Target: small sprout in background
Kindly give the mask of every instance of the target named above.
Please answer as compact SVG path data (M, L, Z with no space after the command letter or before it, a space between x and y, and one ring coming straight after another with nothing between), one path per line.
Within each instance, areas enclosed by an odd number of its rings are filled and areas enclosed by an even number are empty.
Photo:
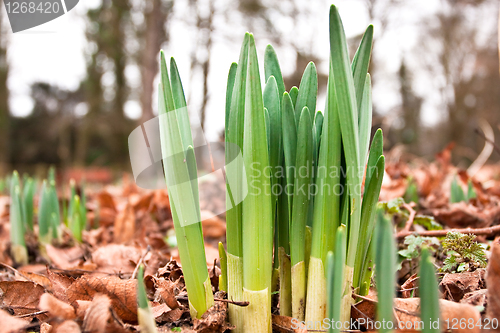
M27 231L33 232L33 215L34 211L33 200L35 189L35 181L29 176L24 183L23 193L23 207L24 211L23 215L25 224L25 227Z
M140 332L147 333L156 333L157 331L155 320L149 304L149 301L147 297L144 281L144 266L141 264L139 267L137 277L137 296L138 310L137 312Z
M39 240L42 245L50 244L52 240L52 231L51 233L52 225L51 221L52 217L52 208L50 202L50 189L47 184L47 180L44 180L41 189L38 201L39 202L38 213L39 236Z
M467 200L473 199L477 197L476 191L475 190L471 179L469 179L468 184Z
M60 230L60 224L61 220L60 209L59 201L55 181L49 179L49 187L48 185L49 191L49 198L51 213L51 223L52 237L60 242L61 235Z
M404 200L409 203L412 202L418 204L419 201L418 188L416 181L412 178L410 178L408 182L408 186L404 195Z
M81 220L82 220L80 205L80 197L76 194L72 199L72 213L68 221L68 226L71 232L73 237L78 243L82 243L82 224Z
M55 187L55 183L49 184L47 180L43 180L41 189L38 202L39 202L38 211L39 239L42 246L49 244L54 240L59 241L60 239L60 222L59 203Z
M450 203L456 203L464 201L467 201L467 198L460 184L459 183L457 176L455 175L451 183L450 196Z
M452 231L448 233L442 244L444 250L448 256L445 260L441 271L454 273L455 272L473 271L479 268L486 267L487 261L484 249L480 244L475 241L476 236L472 234L464 234Z
M430 257L428 249L424 248L422 251L422 258L420 266L420 276L419 287L420 297L421 319L423 325L422 332L427 333L439 333L440 331L439 325L436 329L431 323L439 322L440 318L439 299L438 283L435 274L435 269Z
M24 223L22 217L22 205L21 194L17 172L16 171L13 180L15 176L18 180L11 183L11 189L10 222L11 230L10 228L11 251L12 256L15 262L20 265L28 264L28 254L24 237L25 230L24 229Z
M223 245L221 241L218 244L219 255L220 259L220 263L221 273L219 277L219 290L225 291L227 293L228 288L227 275L227 255Z
M438 239L434 237L426 237L420 236L410 235L405 238L404 243L407 247L404 249L397 252L403 258L399 264L398 269L401 269L402 264L405 260L409 260L410 264L410 270L412 274L413 268L413 259L419 258L422 247L427 247L431 252L435 253L439 247L440 243Z

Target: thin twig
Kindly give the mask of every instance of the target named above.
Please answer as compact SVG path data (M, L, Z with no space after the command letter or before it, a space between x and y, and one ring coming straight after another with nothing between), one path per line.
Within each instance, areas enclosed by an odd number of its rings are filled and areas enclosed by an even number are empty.
M48 311L44 310L40 311L39 311L32 313L22 315L14 316L17 318L22 318L36 316L42 314L48 313Z
M495 142L488 138L477 128L473 131L477 134L487 142L490 143L497 152L500 153L500 148Z
M353 296L369 302L376 303L378 303L378 301L367 297L366 296L362 296L354 293L352 293Z
M136 266L131 277L131 279L135 279L139 267L143 262L145 257L151 250L150 244L149 246L148 244L146 251L141 257Z
M407 232L409 232L413 224L416 213L416 212L408 203L404 203L403 206L406 210L408 210L410 214L408 219L405 225L404 231Z
M236 301L225 299L214 298L214 302L215 301L223 302L231 304L238 306L245 307L249 305L250 303L247 301Z
M477 236L480 235L490 236L495 234L500 233L500 225L484 228L471 228L455 229L435 230L431 230L419 232L415 231L401 231L396 234L396 238L399 240L413 234L415 235L431 237L442 237L446 236L450 232L459 232L465 234L473 234Z

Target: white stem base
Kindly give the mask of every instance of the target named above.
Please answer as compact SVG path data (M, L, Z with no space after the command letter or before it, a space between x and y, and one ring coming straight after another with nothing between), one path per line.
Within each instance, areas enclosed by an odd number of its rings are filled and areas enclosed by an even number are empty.
M298 319L299 321L303 321L305 317L306 301L306 265L304 261L300 261L291 268L291 272L292 280L291 278L292 288L292 317Z
M27 265L28 263L28 253L26 247L22 245L12 244L11 247L11 253L14 260L17 264L22 265Z
M349 322L351 315L351 307L353 303L352 292L351 285L352 287L354 268L346 265L344 269L344 280L343 278L344 283L343 290L344 290L342 300L341 315L341 319L340 317L341 322Z
M211 284L210 278L207 275L207 280L203 283L205 292L205 309L201 312L202 311L197 311L190 301L189 302L190 314L192 318L196 318L200 319L205 312L211 307L212 307L214 303L214 299Z
M320 325L322 324L326 314L326 282L324 265L321 259L317 258L311 257L309 262L309 266L307 286L306 311L305 318L306 322L317 323Z
M243 298L250 303L247 307L243 308L245 317L249 319L244 321L244 333L272 333L271 312L271 305L270 292L267 287L265 290L254 291L243 288Z
M142 333L157 333L156 323L150 308L138 308L137 314L138 316L138 320L140 331Z
M227 260L228 290L228 299L235 301L244 301L243 296L243 262L242 258L233 255L227 252ZM229 304L229 318L231 325L235 326L235 329L231 331L235 333L240 333L244 332L243 329L244 318L243 313L244 307Z

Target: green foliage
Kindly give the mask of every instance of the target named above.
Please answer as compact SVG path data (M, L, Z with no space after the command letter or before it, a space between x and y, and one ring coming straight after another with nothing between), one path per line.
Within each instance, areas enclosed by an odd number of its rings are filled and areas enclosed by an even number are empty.
M26 230L33 232L33 210L34 212L33 200L35 189L35 184L34 180L29 176L24 183L23 194L22 192L23 198L23 210L24 208L23 216Z
M420 256L420 252L423 247L426 247L433 250L434 253L440 244L437 238L433 237L428 237L411 235L405 237L404 244L408 248L398 251L398 254L407 259L414 259Z
M171 57L170 66L170 77L168 71L164 53L160 51L161 81L159 87L159 105L161 149L164 160L164 172L169 194L173 220L177 239L180 258L183 263L184 278L190 297L190 308L192 317L200 318L213 303L213 297L206 267L206 262L200 215L198 186L196 171L196 163L187 108L183 90L175 60Z
M430 257L428 249L424 248L422 251L422 258L420 266L420 277L419 286L420 296L421 318L423 325L422 333L440 333L440 327L434 328L430 325L440 320L439 298L438 283L435 274L435 269Z
M414 179L410 178L408 182L408 186L405 193L403 199L404 197L405 202L411 202L418 203L419 200L417 183Z
M397 197L388 201L378 203L378 207L383 210L388 214L393 214L391 215L398 214L405 214L401 209L401 207L405 204L405 200L401 197Z
M458 182L457 176L455 175L453 179L451 184L450 195L450 203L456 203L464 201L468 201L463 190L461 186Z
M420 215L416 215L414 218L414 224L420 225L424 227L428 230L442 230L443 226L437 222L433 216Z
M375 254L375 276L378 295L377 312L377 321L393 321L393 299L395 295L395 290L396 280L395 276L396 268L396 253L391 221L379 213L374 236ZM387 328L383 327L378 332L389 332Z
M478 268L486 267L487 261L484 249L480 244L475 241L476 236L472 234L464 234L457 232L449 232L443 242L443 250L448 254L441 269L442 272L456 272L473 271Z
M346 256L346 229L344 225L341 225L336 232L335 255L330 251L327 256L328 260L327 285L327 318L331 319L331 324L340 321L341 309L341 304L344 273L344 264ZM340 332L340 328L334 328L332 324L328 332Z
M468 185L467 200L469 200L477 197L477 195L472 182L469 178Z
M378 208L382 210L387 214L394 216L399 217L406 220L410 217L410 215L407 209L404 209L405 201L402 197L398 197L390 200L386 202L382 202L378 203ZM428 230L441 230L444 228L440 224L435 221L434 217L430 216L422 215L415 215L413 221L413 223L424 227Z

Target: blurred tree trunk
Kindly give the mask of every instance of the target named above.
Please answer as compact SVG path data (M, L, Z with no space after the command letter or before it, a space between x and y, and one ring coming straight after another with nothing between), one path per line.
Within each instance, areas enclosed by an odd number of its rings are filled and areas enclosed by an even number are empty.
M8 66L6 52L7 48L6 46L7 42L3 19L3 13L0 13L0 173L5 172L10 160L9 138L10 134L9 126L10 120L9 106L8 103L9 93L7 85L8 71Z
M412 153L419 154L420 120L420 113L422 102L422 98L418 97L413 91L411 74L408 69L403 58L399 71L400 90L401 102L401 115L404 122L404 126L399 134L399 140L396 142L401 142L407 145Z
M77 137L75 157L75 164L81 166L85 165L88 148L91 135L95 131L94 127L99 115L102 113L103 97L103 90L101 84L101 79L103 74L101 68L97 62L98 52L95 52L92 56L87 68L87 76L85 80L82 84L85 95L85 99L87 103L87 114L82 118Z
M203 90L202 103L200 109L200 119L201 129L203 130L205 126L206 114L206 110L209 99L208 88L208 79L210 66L212 43L212 36L214 29L213 24L213 20L215 12L214 5L214 0L208 0L208 8L207 12L202 12L197 1L194 1L190 4L195 7L196 13L197 23L196 23L199 35L198 40L198 45L194 51L193 49L191 68L200 67L202 72L203 82ZM198 52L200 47L206 51L204 52ZM199 57L200 53L204 56Z
M139 40L144 40L144 46L140 55L140 64L142 91L140 98L142 113L140 121L142 123L154 117L152 105L153 105L153 92L155 88L153 84L159 69L158 63L160 46L167 40L168 36L167 32L165 28L167 19L169 15L172 11L174 2L172 1L164 3L162 0L147 0L144 11L145 23L143 29L140 29L138 34Z

